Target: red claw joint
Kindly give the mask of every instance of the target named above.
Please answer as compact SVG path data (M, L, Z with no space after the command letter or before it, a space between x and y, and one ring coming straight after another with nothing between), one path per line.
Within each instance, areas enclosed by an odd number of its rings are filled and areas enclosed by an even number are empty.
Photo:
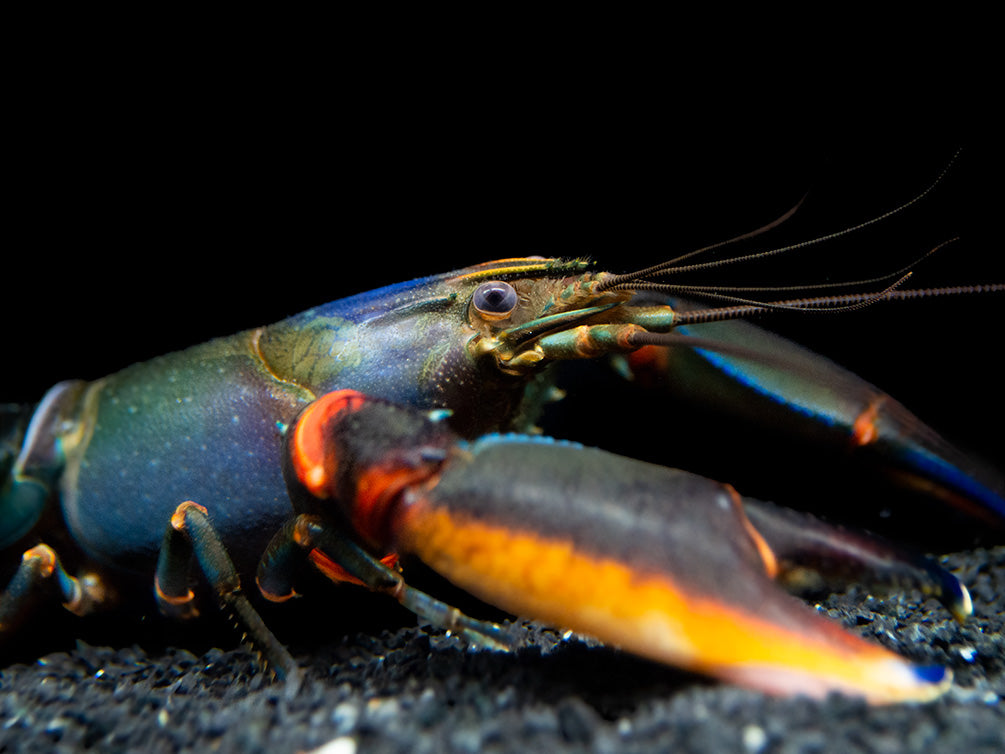
M297 512L316 515L331 523L341 519L370 545L382 548L394 548L394 522L406 492L435 485L440 469L455 445L456 437L444 424L430 421L426 415L350 390L340 390L323 396L305 409L288 435L285 472Z

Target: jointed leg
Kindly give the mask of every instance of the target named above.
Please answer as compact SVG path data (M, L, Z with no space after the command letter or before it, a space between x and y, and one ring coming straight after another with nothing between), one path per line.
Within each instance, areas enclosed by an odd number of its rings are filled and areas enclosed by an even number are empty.
M24 552L20 566L0 597L0 633L12 630L29 614L35 602L53 589L66 608L77 615L83 615L91 611L95 605L102 601L104 591L97 577L89 574L78 579L68 574L62 566L54 550L45 544L39 544Z
M185 502L178 506L167 529L158 562L155 583L155 592L162 611L173 617L189 618L197 614L194 604L194 597L188 585L188 565L194 552L200 569L215 591L222 606L231 611L244 627L252 642L274 669L278 677L285 680L293 694L299 686L299 671L291 655L264 623L242 591L240 580L219 536L210 522L206 509L192 502Z
M318 518L303 513L290 520L276 536L260 562L258 573L259 588L270 600L281 601L293 595L292 575L300 563L309 558L319 570L329 575L333 566L341 573L332 578L345 581L345 573L371 590L388 594L422 619L460 634L473 643L499 650L509 650L509 645L503 631L497 624L477 620L419 590L407 585L400 574L362 548L339 531L324 526Z

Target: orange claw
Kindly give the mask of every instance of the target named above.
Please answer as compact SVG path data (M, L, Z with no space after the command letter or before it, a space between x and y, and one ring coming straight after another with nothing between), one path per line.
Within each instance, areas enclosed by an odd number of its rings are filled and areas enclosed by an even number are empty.
M646 573L617 558L598 556L576 546L569 538L547 537L501 525L491 525L429 505L415 505L400 521L399 537L403 549L416 554L432 568L480 598L509 611L586 634L650 659L712 675L775 694L803 694L819 698L835 691L862 697L873 703L929 700L943 693L951 682L951 673L940 668L917 668L892 652L847 632L778 588L759 567L739 569L732 577L755 585L756 604L735 604L710 593L700 594L670 574Z

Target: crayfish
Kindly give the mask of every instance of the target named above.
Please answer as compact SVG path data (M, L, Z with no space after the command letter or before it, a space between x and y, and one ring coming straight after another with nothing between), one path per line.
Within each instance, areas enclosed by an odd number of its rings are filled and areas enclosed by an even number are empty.
M256 599L282 601L296 595L296 575L303 566L389 594L419 615L489 647L506 648L503 628L468 616L406 583L398 559L414 555L464 589L507 611L587 633L640 655L776 693L850 693L878 703L934 698L947 688L952 674L940 667L918 667L824 619L783 589L860 582L892 588L914 587L941 600L959 621L971 611L967 588L935 562L873 536L840 529L812 517L742 497L742 490L700 476L529 433L555 398L555 369L574 362L609 360L632 379L713 394L734 393L737 410L848 450L1000 533L1005 519L1002 479L950 447L893 399L826 360L742 320L773 310L853 307L912 296L898 277L868 294L765 302L720 292L716 309L679 298L700 293L660 282L681 260L618 276L584 261L529 257L498 260L350 296L281 321L131 366L99 381L57 384L29 415L11 407L5 417L0 543L25 554L0 603L0 637L7 641L44 585L52 585L68 609L83 614L107 607L108 584L149 596L149 607L182 619L197 614L192 576L208 581L282 678L296 686L297 665L258 615ZM59 551L45 541L58 529Z

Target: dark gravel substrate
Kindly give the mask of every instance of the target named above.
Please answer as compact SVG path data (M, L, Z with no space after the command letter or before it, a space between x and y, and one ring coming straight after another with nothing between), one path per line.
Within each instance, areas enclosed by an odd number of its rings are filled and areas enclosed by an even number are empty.
M854 591L826 599L820 608L852 629L890 645L920 662L939 662L954 667L957 683L945 697L932 704L870 708L855 700L835 697L823 702L773 698L656 666L576 638L520 624L513 629L524 637L523 648L511 655L469 649L438 632L412 628L357 633L330 644L295 650L307 678L298 696L285 700L282 688L256 671L253 655L243 650L210 650L198 656L187 650L152 646L109 649L82 644L72 651L49 654L33 663L10 665L0 673L0 752L121 751L307 752L338 739L329 751L418 752L532 751L679 752L995 752L1005 751L1005 547L951 555L946 561L972 588L975 618L963 627L955 625L938 605L910 594L881 600Z

